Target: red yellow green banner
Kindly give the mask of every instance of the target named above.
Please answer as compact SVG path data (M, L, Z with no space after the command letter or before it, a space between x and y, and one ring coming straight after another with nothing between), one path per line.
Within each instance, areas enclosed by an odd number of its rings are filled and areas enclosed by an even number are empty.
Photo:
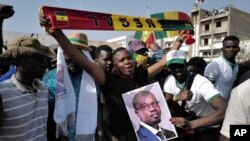
M52 23L52 29L71 29L94 30L108 30L131 31L165 31L188 30L193 30L193 26L190 21L184 20L172 20L166 19L138 17L129 16L113 14L95 12L87 11L83 11L56 7L42 6L40 9L43 13L49 17Z
M173 30L169 31L136 31L134 35L134 38L139 39L143 41L148 45L154 43L155 41L155 39L160 39L170 37L176 36L180 33L179 32L178 30ZM174 20L187 21L191 21L190 17L185 13L177 11L168 11L170 12L166 12L158 13L150 15L152 19L153 18L161 19Z

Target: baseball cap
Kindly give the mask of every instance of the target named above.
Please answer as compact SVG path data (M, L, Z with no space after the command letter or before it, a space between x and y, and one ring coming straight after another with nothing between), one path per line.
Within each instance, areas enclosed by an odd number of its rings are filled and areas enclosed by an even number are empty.
M133 40L129 42L128 45L128 50L131 51L135 52L141 49L145 49L148 50L145 43L143 41L139 40Z
M167 54L167 65L176 64L184 64L186 61L186 56L184 51L180 50L171 50L173 51L169 51Z

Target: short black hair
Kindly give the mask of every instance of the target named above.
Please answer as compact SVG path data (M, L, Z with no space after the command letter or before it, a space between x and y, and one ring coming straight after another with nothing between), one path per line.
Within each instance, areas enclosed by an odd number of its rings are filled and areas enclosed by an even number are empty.
M118 47L120 48L115 49L113 53L113 57L117 52L124 50L128 50L127 49L123 47Z
M192 59L191 57L187 63L188 66L195 66L199 68L205 68L207 64L205 60L201 57L192 57Z
M232 41L236 41L240 42L239 38L238 37L233 35L228 35L230 36L226 36L223 40L223 44L225 41L231 40Z
M133 102L132 102L134 109L136 109L136 105L139 97L143 96L144 97L149 95L153 93L151 92L146 90L142 90L144 91L141 91L135 94L135 96L133 98Z
M98 46L95 50L95 58L99 58L102 50L107 51L112 53L112 48L108 45L102 45Z

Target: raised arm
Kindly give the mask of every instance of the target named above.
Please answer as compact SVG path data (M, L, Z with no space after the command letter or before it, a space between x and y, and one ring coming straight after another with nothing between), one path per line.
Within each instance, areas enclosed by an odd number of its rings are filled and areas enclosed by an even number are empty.
M148 72L148 78L150 78L162 71L164 68L165 67L166 67L167 60L166 59L166 53L161 59L161 60L151 66L150 66L147 68ZM173 50L179 50L182 44L186 38L186 34L185 36L186 31L181 31L181 32L177 39L174 43L170 50L170 51Z
M3 35L2 31L4 19L6 19L13 16L15 12L14 11L12 6L0 4L0 54L2 53L3 45Z
M41 13L40 14L40 24L49 34L55 38L55 39L59 44L62 49L66 52L69 57L86 71L90 74L97 83L97 84L101 85L104 84L105 79L105 75L101 67L96 64L96 63L89 61L85 55L83 55L83 53L72 44L71 43L62 31L63 30L54 30L50 29L51 25L49 18Z

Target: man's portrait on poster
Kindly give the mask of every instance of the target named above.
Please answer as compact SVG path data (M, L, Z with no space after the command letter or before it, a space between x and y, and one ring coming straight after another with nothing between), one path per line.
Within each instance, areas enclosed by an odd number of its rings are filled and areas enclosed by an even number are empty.
M162 91L158 82L145 86L126 93L122 95L131 120L133 124L135 132L139 141L165 141L178 137L177 134L175 127L169 120L171 116L170 112L164 98Z

